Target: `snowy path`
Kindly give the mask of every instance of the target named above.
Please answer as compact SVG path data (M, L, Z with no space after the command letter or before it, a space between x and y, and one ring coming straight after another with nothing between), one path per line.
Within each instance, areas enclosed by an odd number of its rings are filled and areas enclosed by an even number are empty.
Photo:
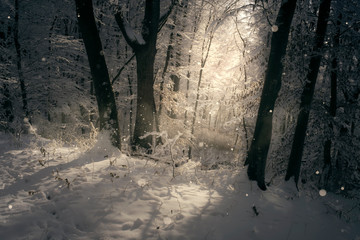
M286 185L271 187L265 192L259 191L256 187L252 189L244 170L231 171L225 170L201 171L197 163L190 162L177 169L178 176L172 180L172 170L170 165L128 157L109 147L106 141L100 141L91 149L83 153L75 147L50 147L49 142L43 145L49 150L49 156L43 157L37 147L32 146L14 147L2 139L0 143L0 239L245 239L282 239L286 240L309 239L333 239L360 240L360 222L348 223L339 218L324 205L324 198L317 195L312 197L298 196ZM341 204L347 200L328 194L326 201ZM259 215L255 215L254 206Z

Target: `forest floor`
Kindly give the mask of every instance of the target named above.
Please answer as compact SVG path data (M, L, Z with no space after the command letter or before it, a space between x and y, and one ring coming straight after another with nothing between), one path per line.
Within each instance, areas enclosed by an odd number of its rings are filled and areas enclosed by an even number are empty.
M176 176L174 179L172 165L143 158L130 157L111 147L108 141L101 134L94 146L86 149L67 144L63 144L33 136L23 136L21 141L2 133L0 137L0 239L183 239L231 239L303 240L321 239L338 240L360 240L360 221L358 201L329 193L322 197L315 191L303 191L297 192L292 183L280 183L272 185L264 192L257 189L256 184L248 182L245 169L223 168L212 170L201 170L200 162L190 161L175 169Z

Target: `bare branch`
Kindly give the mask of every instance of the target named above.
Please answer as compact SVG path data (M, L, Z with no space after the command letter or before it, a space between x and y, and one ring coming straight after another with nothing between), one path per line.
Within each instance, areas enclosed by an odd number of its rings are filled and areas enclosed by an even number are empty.
M172 0L172 2L167 12L165 12L161 17L160 15L159 24L158 32L160 32L160 31L167 21L167 20L171 13L175 5L178 4L177 0Z
M111 83L114 84L114 83L119 77L121 73L125 68L134 58L135 56L135 52L126 62L119 70L115 77L113 79Z

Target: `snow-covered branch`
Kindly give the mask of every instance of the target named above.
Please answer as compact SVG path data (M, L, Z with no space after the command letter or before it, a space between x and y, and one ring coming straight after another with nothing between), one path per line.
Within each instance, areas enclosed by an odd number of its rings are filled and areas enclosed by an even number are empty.
M146 43L142 36L134 31L126 19L124 18L123 17L121 12L117 12L115 15L115 17L116 21L119 26L122 33L127 43L134 49L139 46L141 45L145 45Z
M160 16L159 21L159 25L158 32L160 31L166 22L172 11L174 7L177 3L177 0L172 0L172 2L169 8L165 13Z

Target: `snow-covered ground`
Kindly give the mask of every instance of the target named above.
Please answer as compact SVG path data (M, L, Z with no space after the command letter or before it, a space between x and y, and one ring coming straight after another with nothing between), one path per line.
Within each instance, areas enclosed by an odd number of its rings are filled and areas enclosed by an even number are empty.
M292 183L281 183L269 187L268 191L263 192L247 180L245 169L222 169L203 171L197 162L190 161L176 169L176 177L172 178L172 167L168 164L147 159L130 157L111 147L105 137L101 135L93 147L86 149L68 145L61 145L55 142L37 137L25 136L20 142L8 135L0 134L0 239L176 239L239 239L296 240L327 239L360 240L360 220L355 208L360 203L328 193L324 196L308 191L299 193L295 191Z

